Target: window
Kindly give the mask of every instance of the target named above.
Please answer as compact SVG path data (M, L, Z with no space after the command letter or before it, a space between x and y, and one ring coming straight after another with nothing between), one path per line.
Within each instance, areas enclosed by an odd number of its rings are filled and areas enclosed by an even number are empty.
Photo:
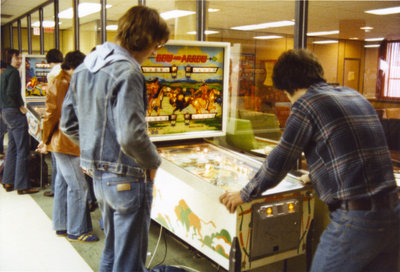
M383 41L380 46L379 51L378 75L377 78L377 95L379 98L392 99L400 99L400 41Z
M387 66L386 76L384 82L383 96L389 98L400 98L400 42L388 42L386 52L386 62Z

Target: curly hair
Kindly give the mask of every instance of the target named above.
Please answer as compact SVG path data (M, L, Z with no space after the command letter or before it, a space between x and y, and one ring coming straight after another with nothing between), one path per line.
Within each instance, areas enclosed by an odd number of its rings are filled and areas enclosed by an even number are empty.
M118 29L116 38L124 48L134 51L141 51L147 49L157 43L162 44L168 41L170 32L166 22L162 19L156 10L145 6L134 6L127 11L118 21Z
M315 83L322 82L327 82L324 78L324 72L322 66L316 56L311 52L305 49L296 49L284 52L278 59L278 60L274 66L272 78L274 87L277 89L286 91L292 95L296 89L308 88L310 86Z

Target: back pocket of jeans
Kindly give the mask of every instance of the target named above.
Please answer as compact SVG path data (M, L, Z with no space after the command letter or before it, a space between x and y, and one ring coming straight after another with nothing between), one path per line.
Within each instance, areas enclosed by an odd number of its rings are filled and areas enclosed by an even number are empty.
M143 197L140 191L141 184L136 182L122 181L116 182L107 182L107 190L106 194L107 200L112 208L121 214L125 214L134 212L141 207L142 199Z

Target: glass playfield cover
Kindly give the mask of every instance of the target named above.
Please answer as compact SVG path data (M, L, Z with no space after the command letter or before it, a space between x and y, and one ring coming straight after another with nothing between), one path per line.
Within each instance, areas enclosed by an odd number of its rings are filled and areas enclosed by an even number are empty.
M224 190L240 190L255 174L260 166L260 164L249 160L245 160L239 156L234 156L232 152L226 151L213 145L206 143L199 143L201 144L164 147L159 148L160 155L167 160L181 168L199 177L207 182Z

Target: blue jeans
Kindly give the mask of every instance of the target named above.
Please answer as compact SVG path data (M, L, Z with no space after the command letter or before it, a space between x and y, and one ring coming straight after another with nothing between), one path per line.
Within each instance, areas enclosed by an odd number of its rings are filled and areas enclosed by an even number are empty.
M8 145L4 169L2 181L5 184L13 184L15 190L22 190L30 188L28 173L29 151L29 144L28 123L25 115L20 112L18 108L3 108L2 111L3 122L7 125L8 133Z
M0 108L0 154L4 154L4 136L7 131L7 127L2 118L2 111Z
M104 230L106 235L104 248L100 264L100 272L122 271L139 272L146 271L145 264L148 242L148 235L150 224L150 212L152 201L153 182L144 182L144 178L137 178L129 176L123 176L101 171L96 171L93 178L95 194L101 211L104 223Z
M51 188L51 192L53 192L54 194L55 188L55 182L57 174L57 169L56 160L54 155L51 151L50 155L51 153L51 161L52 171Z
M53 214L53 228L56 230L67 230L68 235L69 234L78 236L92 231L92 224L87 202L88 188L82 169L80 167L80 157L61 153L53 152L56 159L57 173L55 184Z
M396 208L398 212L388 209L383 209L367 211L338 209L330 214L330 222L327 228L320 237L320 241L314 257L311 269L312 272L322 272L327 271L338 272L376 271L395 272L399 271L399 255L400 203L398 202Z

